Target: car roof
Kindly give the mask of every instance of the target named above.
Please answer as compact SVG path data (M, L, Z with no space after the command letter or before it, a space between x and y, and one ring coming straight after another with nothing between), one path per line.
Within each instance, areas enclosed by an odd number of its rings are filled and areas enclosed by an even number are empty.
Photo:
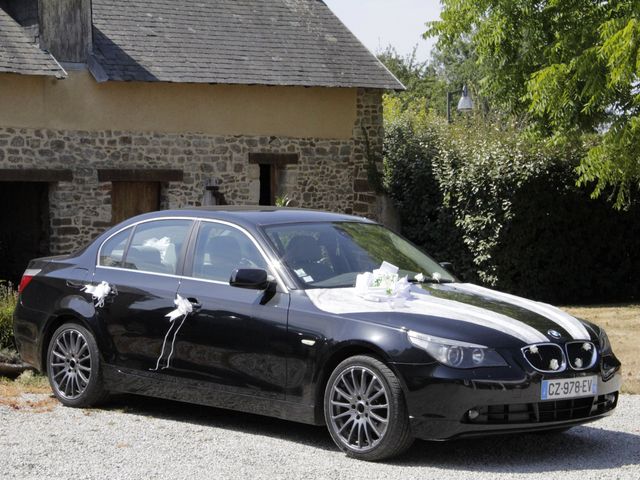
M358 222L375 223L366 218L344 214L299 208L264 206L210 206L208 207L195 207L154 212L137 217L137 219L185 216L222 220L246 226L261 226L290 223L315 222Z

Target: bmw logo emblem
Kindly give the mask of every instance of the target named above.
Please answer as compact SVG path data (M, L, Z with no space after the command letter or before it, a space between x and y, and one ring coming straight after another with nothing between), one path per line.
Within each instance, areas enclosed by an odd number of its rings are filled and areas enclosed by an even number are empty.
M548 335L556 339L562 338L561 337L561 335L558 331L551 329L547 331Z

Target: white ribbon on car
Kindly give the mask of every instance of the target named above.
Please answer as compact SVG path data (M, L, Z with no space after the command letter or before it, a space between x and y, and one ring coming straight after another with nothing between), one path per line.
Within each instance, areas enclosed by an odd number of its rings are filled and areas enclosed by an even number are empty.
M101 281L98 285L94 286L90 284L85 285L81 290L86 292L90 294L94 302L94 307L99 308L104 307L105 300L108 295L112 292L112 287L105 281Z
M182 320L173 332L173 338L171 344L171 348L165 364L161 369L166 369L170 367L170 362L174 351L174 347L178 332L189 314L193 312L193 305L189 300L182 297L178 293L174 301L175 309L164 316L169 318L170 326L164 338L161 352L157 360L156 367L151 371L157 371L160 367L160 363L165 351L167 340L174 326L179 323L176 321L182 317Z
M467 283L450 283L449 287L461 292L474 294L483 296L483 297L513 305L532 311L552 321L561 327L575 340L590 340L590 336L584 325L576 318L561 310L551 305L500 292L476 285Z
M353 288L307 289L306 293L315 306L321 310L334 314L396 312L402 314L413 314L427 316L435 316L486 327L501 331L521 340L526 344L539 343L548 341L547 337L534 328L509 316L457 301L435 297L417 285L409 285L410 297L400 306L392 300L373 302L357 294Z
M335 314L375 312L390 311L398 308L407 313L442 317L483 326L504 332L529 344L545 342L549 339L541 332L526 323L506 315L456 300L440 298L431 295L423 289L409 283L406 277L398 279L398 267L383 261L379 269L357 275L354 288L321 289L309 289L306 293L317 308ZM554 322L565 330L576 340L588 340L590 336L582 323L570 315L552 306L471 284L449 283L445 288L469 294L481 296L491 300L511 304L536 313ZM421 272L414 277L418 282L425 281L425 276ZM430 278L439 283L440 277L436 272ZM379 302L375 307L372 302Z

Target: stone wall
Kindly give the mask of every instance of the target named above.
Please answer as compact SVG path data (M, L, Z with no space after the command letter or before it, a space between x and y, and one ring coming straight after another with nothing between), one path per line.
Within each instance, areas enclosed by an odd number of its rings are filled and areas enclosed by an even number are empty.
M358 94L357 118L352 139L348 140L254 136L216 136L187 133L176 134L111 131L76 131L0 128L0 169L36 168L41 169L72 169L74 181L51 183L49 191L50 215L50 246L52 253L66 253L82 245L111 225L111 182L98 182L98 169L179 169L184 171L184 181L163 183L160 208L177 208L201 205L206 181L214 177L221 180L221 190L230 204L245 205L257 204L259 197L259 166L248 162L248 152L277 153L299 153L299 163L285 166L281 176L280 194L287 194L292 200L291 205L349 213L372 217L376 216L376 197L367 182L365 137L375 151L382 147L382 116L381 95L380 91L360 90Z

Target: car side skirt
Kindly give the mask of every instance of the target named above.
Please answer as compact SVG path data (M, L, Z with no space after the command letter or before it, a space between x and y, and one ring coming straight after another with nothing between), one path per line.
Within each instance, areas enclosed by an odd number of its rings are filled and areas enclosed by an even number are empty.
M223 390L206 383L190 380L169 378L163 378L159 375L126 369L110 365L103 365L103 379L107 388L113 392L135 394L232 410L278 418L311 425L325 425L315 416L315 406L291 402L278 398L257 396Z

